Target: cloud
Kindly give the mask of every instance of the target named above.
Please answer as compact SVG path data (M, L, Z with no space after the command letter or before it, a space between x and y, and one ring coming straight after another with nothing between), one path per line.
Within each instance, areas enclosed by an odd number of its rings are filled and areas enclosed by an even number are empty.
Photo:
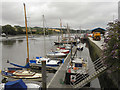
M120 0L4 0L1 2L118 2Z
M29 26L41 26L42 28L42 16L44 13L46 21L48 27L59 27L60 20L58 19L60 18L62 19L62 23L65 25L68 23L71 28L79 28L80 26L83 28L87 29L91 29L95 27L101 27L105 28L108 22L112 20L113 20L113 14L116 19L117 17L117 2L80 2L76 0L73 3L73 0L71 0L68 2L56 2L52 0L46 1L42 1L40 2L37 0L34 2L28 2L26 1L27 16L31 18L28 18L28 22ZM8 24L12 24L12 25L16 24L24 26L24 16L23 3L21 2L2 2L2 25ZM84 0L87 1L89 0Z

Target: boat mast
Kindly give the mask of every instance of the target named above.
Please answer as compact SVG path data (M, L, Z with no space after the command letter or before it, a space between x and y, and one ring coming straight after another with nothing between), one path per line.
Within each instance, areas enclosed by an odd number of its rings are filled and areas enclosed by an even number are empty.
M45 31L44 20L44 14L43 16L43 25L44 37L44 57L46 57L46 49L45 38Z
M58 32L58 42L60 42L60 38L59 31Z
M61 19L60 18L60 24L62 35L62 41L63 39L63 35L62 24Z
M68 33L69 41L70 43L70 33L69 28L67 23L67 31Z
M24 7L25 20L26 33L27 46L27 58L26 65L29 61L29 50L28 39L28 35L27 24L26 11L25 3L23 3Z
M80 39L81 37L81 25L80 27Z

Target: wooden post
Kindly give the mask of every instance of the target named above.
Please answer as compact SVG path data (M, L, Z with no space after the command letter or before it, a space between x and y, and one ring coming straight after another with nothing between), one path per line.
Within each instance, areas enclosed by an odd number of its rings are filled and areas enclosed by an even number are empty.
M26 10L25 3L23 3L24 7L25 19L25 24L26 30L26 34L27 46L27 60L26 63L27 61L26 65L29 61L29 49L28 40L28 36L27 25L27 21L26 14Z
M44 37L44 57L46 57L46 48L45 35L45 26L44 21L45 19L43 14L43 25Z
M42 61L42 90L46 90L46 61Z

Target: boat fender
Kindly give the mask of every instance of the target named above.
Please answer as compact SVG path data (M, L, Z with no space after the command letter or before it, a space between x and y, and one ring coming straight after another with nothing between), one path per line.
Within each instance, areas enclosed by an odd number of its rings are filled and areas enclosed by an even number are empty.
M60 48L57 48L57 50L60 50Z
M68 51L71 52L71 49Z
M68 69L68 73L71 73L71 69Z
M80 68L74 67L73 68L74 70L78 70Z
M7 63L9 63L9 60L7 60Z
M39 59L39 57L36 57L36 59Z
M62 59L62 63L64 63L64 59Z

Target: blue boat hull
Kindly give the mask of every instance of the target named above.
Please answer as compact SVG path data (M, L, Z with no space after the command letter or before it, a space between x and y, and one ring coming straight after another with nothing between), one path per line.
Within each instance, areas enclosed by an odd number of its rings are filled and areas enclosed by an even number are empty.
M58 64L46 64L46 66L55 67L59 66L59 62ZM30 64L36 64L42 66L41 65L43 64L37 64L36 61L37 60L30 60Z

